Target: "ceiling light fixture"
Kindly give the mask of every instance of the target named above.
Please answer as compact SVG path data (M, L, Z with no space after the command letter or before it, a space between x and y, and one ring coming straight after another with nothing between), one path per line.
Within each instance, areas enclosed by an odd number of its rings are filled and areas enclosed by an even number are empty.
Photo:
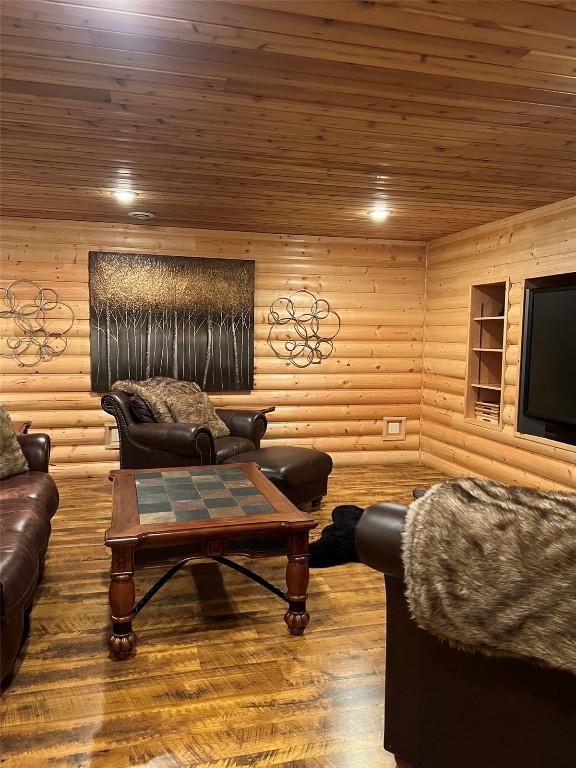
M142 221L149 220L154 218L154 214L149 212L141 211L134 211L127 214L133 218Z
M388 218L390 214L390 210L386 207L382 205L375 205L369 213L371 219L375 222L381 222Z
M121 188L114 190L113 194L118 202L127 204L132 202L136 199L137 195L135 192L130 189Z

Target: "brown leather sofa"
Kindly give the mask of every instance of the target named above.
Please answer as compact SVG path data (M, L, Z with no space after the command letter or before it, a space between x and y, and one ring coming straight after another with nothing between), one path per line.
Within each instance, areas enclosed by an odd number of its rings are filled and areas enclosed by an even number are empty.
M407 506L383 503L367 508L356 529L356 546L361 561L385 575L387 620L384 747L395 755L400 766L422 768L571 768L576 765L576 675L540 667L519 659L494 657L460 651L419 628L410 616L404 592L401 538Z
M260 441L267 429L267 418L261 411L234 409L216 409L217 414L226 424L232 433L228 436L214 439L210 431L204 428L180 423L159 423L155 421L146 404L140 397L113 391L103 396L101 402L103 410L115 417L118 428L120 447L120 464L123 469L134 469L219 464L232 457L259 448Z
M45 556L51 531L51 519L58 507L59 498L56 485L48 473L50 442L48 435L40 434L18 435L18 440L27 460L30 471L0 481L0 607L1 629L1 679L3 687L9 682L17 656L27 632L29 615L35 590L43 572Z

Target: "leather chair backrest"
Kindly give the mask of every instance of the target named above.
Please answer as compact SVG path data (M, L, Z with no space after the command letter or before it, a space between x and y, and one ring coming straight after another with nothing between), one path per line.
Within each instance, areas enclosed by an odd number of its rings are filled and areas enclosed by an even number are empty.
M157 421L145 400L137 395L129 395L129 410L135 422L140 423L156 423Z

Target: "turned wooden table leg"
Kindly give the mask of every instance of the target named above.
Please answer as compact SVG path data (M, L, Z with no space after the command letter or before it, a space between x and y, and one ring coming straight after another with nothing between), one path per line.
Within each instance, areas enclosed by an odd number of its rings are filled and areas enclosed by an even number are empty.
M288 561L286 573L287 595L289 602L289 607L284 618L289 630L292 635L302 635L310 620L310 616L306 609L307 590L309 581L308 554L308 532L290 536L288 547Z
M125 568L132 562L131 554L113 552L111 580L109 591L109 597L112 625L112 634L109 640L109 648L112 655L119 660L127 658L134 650L136 643L136 637L132 630L133 609L135 601L135 588L132 571Z

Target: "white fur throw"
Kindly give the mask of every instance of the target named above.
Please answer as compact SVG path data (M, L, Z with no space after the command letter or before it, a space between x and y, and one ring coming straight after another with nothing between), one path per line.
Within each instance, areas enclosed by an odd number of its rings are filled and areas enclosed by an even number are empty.
M558 492L539 492L471 478L462 478L432 487L409 507L403 539L403 553L408 603L414 619L420 627L464 649L488 654L529 658L545 665L576 673L576 495Z

